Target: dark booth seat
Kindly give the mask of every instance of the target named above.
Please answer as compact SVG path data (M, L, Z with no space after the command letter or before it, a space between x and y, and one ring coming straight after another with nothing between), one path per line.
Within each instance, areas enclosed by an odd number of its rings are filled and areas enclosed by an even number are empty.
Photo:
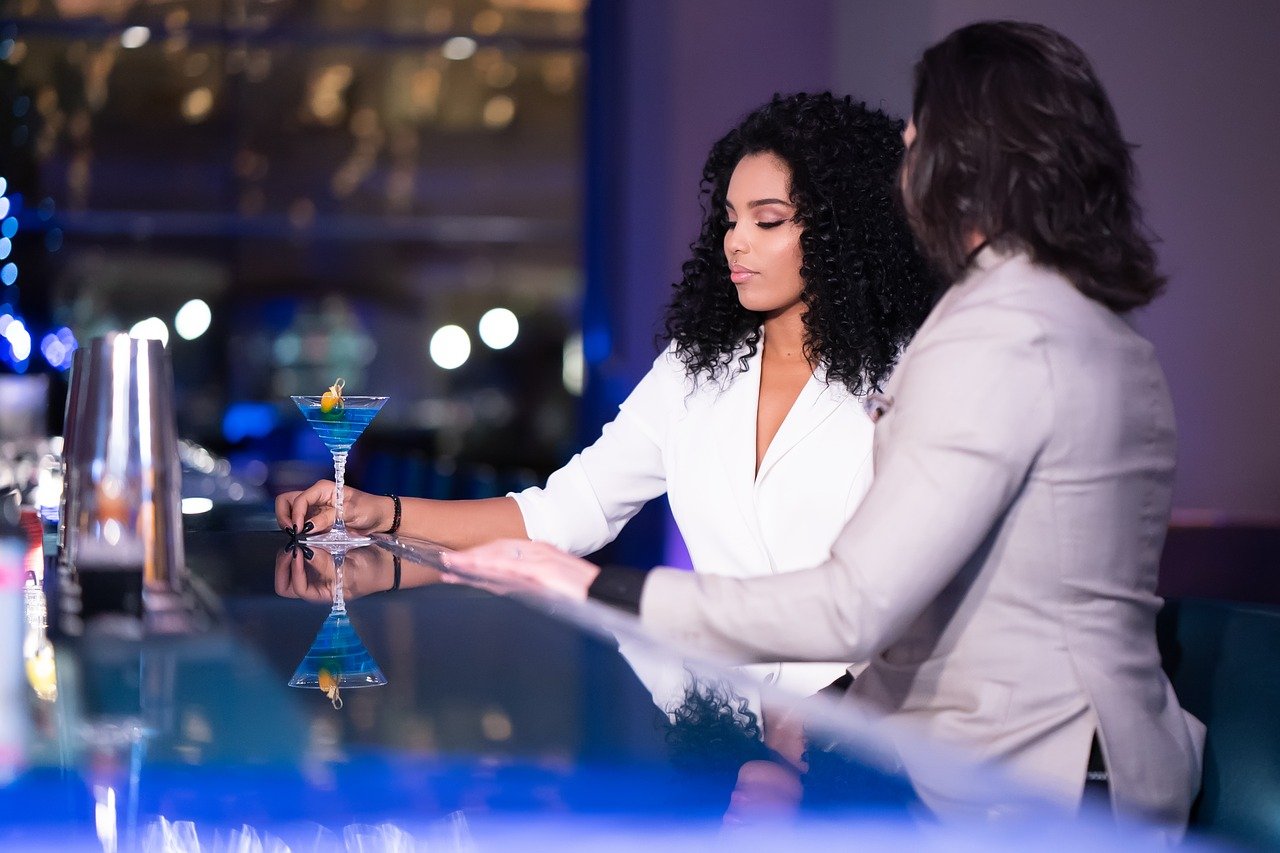
M1159 616L1158 631L1165 666L1182 705L1207 725L1202 791L1192 813L1192 830L1198 834L1270 849L1280 849L1280 617L1280 608L1203 599L1176 599L1168 602Z

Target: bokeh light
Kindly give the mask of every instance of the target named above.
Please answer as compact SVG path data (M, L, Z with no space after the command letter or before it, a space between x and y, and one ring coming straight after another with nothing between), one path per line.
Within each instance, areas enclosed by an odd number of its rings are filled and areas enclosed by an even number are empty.
M433 334L429 346L429 354L435 364L444 369L451 370L461 366L469 358L471 350L471 341L466 331L459 326L450 324L442 327Z
M192 299L183 305L175 315L174 324L174 329L179 336L185 340L194 340L204 334L208 329L211 323L211 310L207 303L200 299Z
M74 351L78 348L78 343L70 329L65 326L45 335L41 341L40 348L43 355L52 368L63 370L70 368Z
M487 311L481 318L478 325L479 336L484 344L492 349L499 350L509 347L517 339L519 332L519 321L515 314L507 308L499 307Z
M122 32L120 40L122 46L127 49L134 49L144 46L150 39L151 33L148 27L142 26L130 26Z
M442 47L442 55L447 59L456 61L465 60L474 55L478 46L474 39L464 36L456 36L445 41Z

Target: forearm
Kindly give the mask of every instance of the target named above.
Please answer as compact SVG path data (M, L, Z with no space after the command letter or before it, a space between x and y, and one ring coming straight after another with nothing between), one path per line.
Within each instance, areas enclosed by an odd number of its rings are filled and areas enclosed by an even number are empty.
M438 500L415 498L402 498L402 514L399 535L429 540L453 549L468 548L501 538L528 539L523 517L515 501L507 496L475 500ZM390 498L385 498L385 523L380 529L390 528L394 510Z

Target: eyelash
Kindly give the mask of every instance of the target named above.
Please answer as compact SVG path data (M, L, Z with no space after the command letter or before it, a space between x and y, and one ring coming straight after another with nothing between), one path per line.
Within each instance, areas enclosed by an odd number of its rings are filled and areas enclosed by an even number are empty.
M784 220L757 222L757 227L764 229L770 229L778 227L790 221L790 219L782 219ZM731 230L735 227L737 223L733 221L725 221L726 230Z

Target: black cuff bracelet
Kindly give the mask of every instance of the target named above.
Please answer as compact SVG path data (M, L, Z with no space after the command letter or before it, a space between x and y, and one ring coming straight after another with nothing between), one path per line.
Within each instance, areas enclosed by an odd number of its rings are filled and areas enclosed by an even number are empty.
M393 494L389 496L393 500L394 510L392 525L383 533L394 535L397 533L401 523L401 516L402 512L401 503L399 496Z

